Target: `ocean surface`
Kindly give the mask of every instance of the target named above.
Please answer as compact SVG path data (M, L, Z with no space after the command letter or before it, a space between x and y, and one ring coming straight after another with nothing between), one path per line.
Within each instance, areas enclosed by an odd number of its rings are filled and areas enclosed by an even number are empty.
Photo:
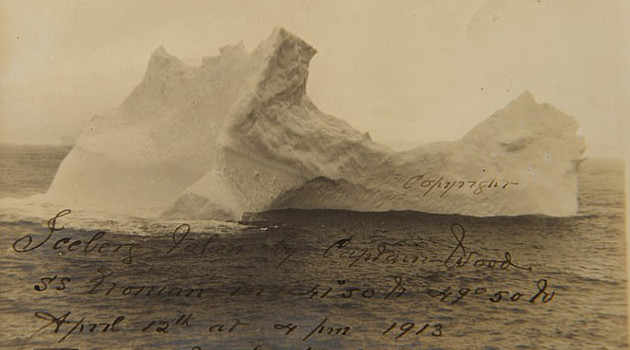
M2 248L0 276L0 349L365 349L627 349L626 253L623 162L591 158L580 165L579 213L575 217L559 218L532 216L483 218L406 212L368 213L326 210L286 210L247 215L242 222L195 221L177 222L69 211L42 203L37 195L45 192L69 147L21 146L0 145L0 244Z

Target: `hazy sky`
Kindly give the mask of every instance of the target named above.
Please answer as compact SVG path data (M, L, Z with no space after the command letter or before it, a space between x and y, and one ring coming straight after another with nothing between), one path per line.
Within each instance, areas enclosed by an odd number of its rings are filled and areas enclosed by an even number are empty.
M221 46L242 41L249 50L280 24L307 41L319 51L311 63L308 93L321 110L345 119L361 131L369 131L374 140L401 149L432 141L458 139L472 127L527 89L541 102L548 102L578 119L592 155L621 155L622 139L630 117L630 11L629 1L564 0L354 1L158 1L154 0L60 1L0 1L0 142L27 143L61 143L74 139L92 116L117 107L141 80L150 54L161 45L184 61L198 66L202 56L215 55Z

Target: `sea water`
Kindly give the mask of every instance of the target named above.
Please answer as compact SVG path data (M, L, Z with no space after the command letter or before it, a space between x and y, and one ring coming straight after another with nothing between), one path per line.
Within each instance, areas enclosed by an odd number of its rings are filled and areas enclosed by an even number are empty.
M627 315L625 255L623 164L615 160L590 159L580 164L578 216L564 218L532 216L483 218L406 212L368 213L326 210L286 210L247 215L242 222L195 221L177 222L71 211L58 217L58 230L37 249L26 250L46 240L48 220L67 208L45 206L29 198L45 192L69 147L0 146L0 242L2 249L0 287L0 348L9 349L60 348L94 349L514 349L627 349ZM90 332L87 323L102 324ZM83 319L83 326L67 333ZM54 241L68 237L53 249Z

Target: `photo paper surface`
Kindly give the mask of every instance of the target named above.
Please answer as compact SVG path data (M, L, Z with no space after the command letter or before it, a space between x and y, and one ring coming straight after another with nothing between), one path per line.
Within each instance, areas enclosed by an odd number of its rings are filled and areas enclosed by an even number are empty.
M627 349L626 164L624 142L630 110L628 2L479 0L438 2L188 1L79 2L2 1L0 132L0 223L2 307L0 349L213 349Z

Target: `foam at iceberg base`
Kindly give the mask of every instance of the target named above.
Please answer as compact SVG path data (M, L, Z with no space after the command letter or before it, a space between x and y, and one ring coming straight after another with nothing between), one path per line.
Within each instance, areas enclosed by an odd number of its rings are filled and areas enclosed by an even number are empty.
M61 165L47 194L49 200L75 207L120 210L138 215L182 219L240 219L244 213L286 208L314 208L368 211L408 210L481 216L538 214L564 216L575 214L577 209L577 168L585 147L582 139L576 136L577 122L548 104L537 104L528 91L474 128L459 141L433 143L409 151L397 152L373 142L368 135L359 132L342 120L322 112L305 95L309 62L316 51L304 41L283 29L278 29L249 54L241 45L223 47L219 56L205 58L199 67L188 66L161 48L151 56L145 77L121 106L108 115L95 117Z

